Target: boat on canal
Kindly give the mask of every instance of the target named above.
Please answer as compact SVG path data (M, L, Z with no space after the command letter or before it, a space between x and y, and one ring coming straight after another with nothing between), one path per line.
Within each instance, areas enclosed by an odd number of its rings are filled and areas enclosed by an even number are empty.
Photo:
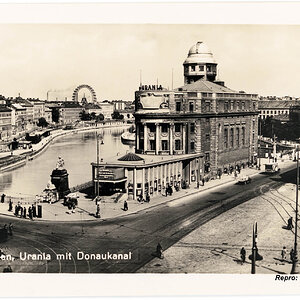
M121 140L123 144L130 145L134 145L135 143L135 132L132 133L128 131L124 132L121 136Z

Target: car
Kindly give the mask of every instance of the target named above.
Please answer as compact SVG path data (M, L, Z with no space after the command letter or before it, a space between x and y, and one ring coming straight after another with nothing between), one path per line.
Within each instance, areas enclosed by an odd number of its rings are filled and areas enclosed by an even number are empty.
M243 176L242 176L238 178L237 179L238 184L247 184L251 183L252 179L247 175Z

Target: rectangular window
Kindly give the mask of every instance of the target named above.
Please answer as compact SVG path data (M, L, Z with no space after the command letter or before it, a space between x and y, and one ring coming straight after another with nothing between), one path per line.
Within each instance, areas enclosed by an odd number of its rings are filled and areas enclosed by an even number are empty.
M236 103L236 110L238 111L239 110L240 102L238 100Z
M176 111L179 112L181 111L181 102L176 102Z
M161 130L163 133L167 133L168 131L168 125L166 124L162 124L161 126Z
M210 101L206 101L208 102L205 102L205 111L208 112L210 111Z
M228 148L228 130L226 127L224 130L224 148Z
M224 106L224 111L228 111L229 107L228 103L229 102L225 101Z
M195 144L193 140L190 144L190 148L192 152L195 148Z
M195 124L194 123L190 123L190 133L194 133L195 131Z
M234 109L234 102L232 100L230 103L230 110L233 111Z
M253 102L253 109L255 112L256 108L256 104L257 103Z
M210 159L210 154L209 153L205 153L205 161L209 161Z
M210 119L208 118L205 119L206 123L210 123Z
M175 132L181 132L181 125L180 124L176 124L176 122L174 128L175 126Z
M162 140L162 150L164 151L168 150L168 141L166 140Z
M233 149L234 143L234 129L232 128L230 128L230 145Z
M245 145L245 127L243 127L242 130L242 145Z
M242 105L242 110L245 110L245 102L243 100Z
M181 141L179 140L175 140L175 150L181 150Z
M236 146L239 147L240 141L240 129L238 128L236 128Z
M209 142L210 140L210 134L206 134L206 142Z
M156 131L156 127L155 124L149 124L148 127L150 131L150 132L154 133Z
M195 72L193 71L195 71L195 66L191 66L191 71Z
M204 71L204 66L199 66L199 71Z
M150 150L156 150L156 145L155 140L150 140Z
M194 104L191 102L189 102L189 112L193 112L194 110Z

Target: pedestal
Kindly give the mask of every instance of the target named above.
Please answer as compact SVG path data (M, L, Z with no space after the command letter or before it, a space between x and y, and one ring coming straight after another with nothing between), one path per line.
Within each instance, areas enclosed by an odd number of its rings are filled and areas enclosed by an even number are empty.
M58 193L59 199L61 199L65 196L70 193L68 178L68 173L66 169L54 169L52 172L51 177L51 181L55 186Z

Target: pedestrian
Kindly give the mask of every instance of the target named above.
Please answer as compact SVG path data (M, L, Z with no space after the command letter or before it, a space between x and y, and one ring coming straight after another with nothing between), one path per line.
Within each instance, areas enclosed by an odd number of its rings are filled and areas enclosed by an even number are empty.
M200 185L199 181L197 181L197 189L199 189ZM176 190L176 187L175 188Z
M36 215L36 205L34 204L32 204L32 215L35 219Z
M23 215L23 208L21 205L19 208L18 214L18 216L20 211L20 217L24 216Z
M165 195L167 198L168 194L168 187L166 187L165 190Z
M7 196L3 193L1 196L1 203L4 203L5 201L5 196Z
M126 200L124 202L124 211L127 211L128 209L128 204Z
M9 207L8 211L12 211L13 207L13 203L10 198L9 203Z
M160 243L158 243L156 249L156 253L158 257L162 259L163 258L162 247Z
M146 198L146 202L150 202L150 197L149 193L147 193Z
M294 226L293 225L293 219L291 216L288 220L287 228L288 230L292 230Z
M293 247L290 252L290 259L292 263L294 260L294 255L295 257L294 253L295 255Z
M8 229L8 233L11 237L13 234L12 230L13 228L12 223L9 223Z
M26 220L26 207L24 207L23 210L23 216Z
M244 247L242 247L240 251L240 255L242 263L243 264L244 264L246 257L246 251Z
M205 182L204 178L202 178L202 186L204 186Z
M100 218L100 206L101 205L97 204L96 214L96 218Z
M31 221L32 219L33 221L32 211L32 207L29 207L28 210L28 215Z
M14 215L17 216L18 212L18 207L19 206L15 205L15 210Z
M172 196L173 190L171 186L170 187L169 191L170 195L171 196ZM149 201L150 201L150 200L149 199Z
M286 248L285 245L281 251L281 254L282 260L286 259Z

